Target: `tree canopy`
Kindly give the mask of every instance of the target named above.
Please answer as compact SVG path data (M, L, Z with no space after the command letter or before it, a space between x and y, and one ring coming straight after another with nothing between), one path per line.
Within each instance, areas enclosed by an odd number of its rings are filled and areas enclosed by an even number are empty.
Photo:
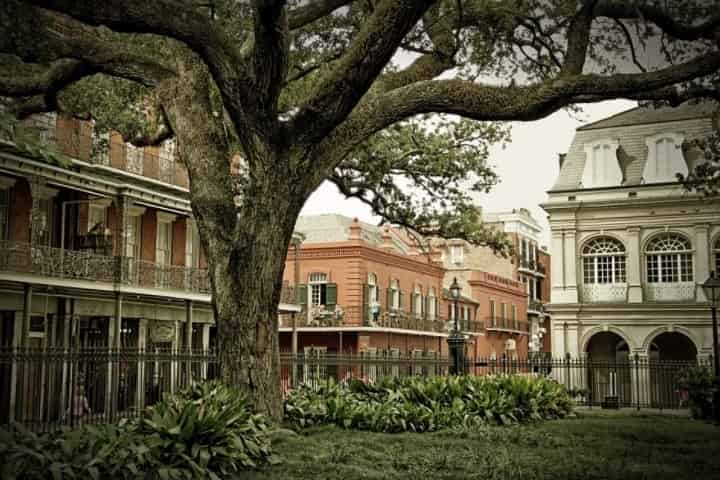
M12 97L11 111L20 117L48 110L96 120L97 128L113 128L137 145L155 144L174 136L190 179L190 197L208 262L222 349L242 352L224 360L226 374L253 392L253 398L269 411L278 412L276 314L285 255L294 224L305 200L325 179L332 182L346 195L361 199L386 220L428 235L464 238L505 252L504 239L483 227L468 192L486 189L497 180L486 160L489 146L509 138L504 122L538 120L560 109L617 98L678 104L702 97L718 98L720 55L720 10L717 0L209 0L110 0L81 2L65 0L5 0L0 7L0 96ZM243 161L238 175L230 176L230 161L238 153Z

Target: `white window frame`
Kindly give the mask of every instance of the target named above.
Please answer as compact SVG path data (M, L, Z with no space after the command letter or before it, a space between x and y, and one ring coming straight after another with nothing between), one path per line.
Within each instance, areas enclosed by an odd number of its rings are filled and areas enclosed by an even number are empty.
M450 253L451 263L457 265L463 264L464 249L463 245L452 245L449 247Z
M0 199L0 240L7 240L9 237L10 201L10 192L15 183L15 179L6 177L0 177L0 196L3 196Z
M682 152L682 144L685 138L683 134L674 132L665 132L650 136L645 139L648 154L642 176L644 183L677 182L676 174L680 173L684 175L688 175L688 168ZM674 148L669 151L674 154L665 159L667 171L661 171L662 164L659 160L659 154L657 146L660 141L669 141Z
M617 151L619 147L619 142L615 139L599 139L599 140L586 144L584 148L586 159L581 181L584 188L592 188L614 186L620 186L622 182L623 177L617 157ZM608 160L604 153L601 159L596 156L596 151L604 152L607 147L611 159Z
M416 285L413 291L413 300L415 308L414 307L415 313L415 318L421 318L423 309L422 300L423 300L421 287Z
M400 306L399 301L400 303L400 296L399 281L396 279L392 279L390 289L391 297L390 306L392 309L399 310Z
M585 243L582 250L583 284L622 284L626 283L627 275L627 269L626 260L627 252L623 243L615 238L608 236L599 236L591 239Z
M430 287L428 293L428 299L427 303L428 307L427 318L433 321L436 317L437 299L435 289L432 287Z
M672 232L668 232L653 236L647 243L645 254L646 260L646 266L645 279L648 284L689 283L694 282L694 273L692 241L684 235ZM655 243L672 238L673 243L681 242L685 248L679 249L653 249Z
M126 164L126 168L128 172L134 173L139 175L143 175L144 165L144 148L137 147L128 142L125 143Z
M156 244L155 259L155 263L159 265L168 266L172 264L173 236L173 223L176 217L175 215L167 214L164 212L157 212ZM167 230L167 240L163 246L166 248L161 248L161 231L165 229Z
M185 259L185 266L189 268L199 268L200 250L200 245L199 232L196 224L192 219L188 218L186 224L186 236Z
M328 283L328 275L323 272L313 272L309 274L309 279L308 283L310 287L308 290L309 294L309 301L311 306L322 306L322 291Z

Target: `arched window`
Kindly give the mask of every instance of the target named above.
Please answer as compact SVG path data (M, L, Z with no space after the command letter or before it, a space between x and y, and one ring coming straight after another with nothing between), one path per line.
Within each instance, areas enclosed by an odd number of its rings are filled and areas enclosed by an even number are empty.
M427 315L428 319L435 319L437 306L437 301L435 289L431 287L429 290L427 300Z
M327 279L327 274L319 272L315 272L310 274L309 282L311 289L311 301L312 305L324 305L325 303Z
M583 265L583 278L584 284L614 284L626 282L626 254L625 249L622 243L615 239L610 237L598 237L588 242L584 247L582 251Z
M422 306L423 300L421 289L421 286L415 286L413 293L414 309L413 307L415 317L419 318L422 317L423 305Z
M648 244L646 250L646 271L648 283L676 283L693 281L693 265L691 244L687 239L680 235L672 233L666 233L653 238Z
M720 275L720 235L716 240L713 248L715 263L714 262L716 275Z

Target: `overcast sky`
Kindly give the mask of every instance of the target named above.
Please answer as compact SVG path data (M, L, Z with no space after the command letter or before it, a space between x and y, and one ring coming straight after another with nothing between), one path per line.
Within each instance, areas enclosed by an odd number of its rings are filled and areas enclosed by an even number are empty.
M501 182L488 194L481 195L477 200L484 212L508 211L514 208L527 207L543 228L543 244L549 244L549 229L545 212L538 206L548 198L546 192L553 185L558 173L558 153L564 153L568 150L576 128L581 125L601 119L635 106L635 102L623 101L612 101L584 106L581 114L570 114L564 111L560 111L542 120L531 122L514 122L512 126L512 139L504 150L498 147L492 151L489 160L499 175ZM369 207L355 199L345 199L332 184L325 182L309 199L302 211L302 216L326 213L338 213L372 223L378 223L380 219L372 215Z

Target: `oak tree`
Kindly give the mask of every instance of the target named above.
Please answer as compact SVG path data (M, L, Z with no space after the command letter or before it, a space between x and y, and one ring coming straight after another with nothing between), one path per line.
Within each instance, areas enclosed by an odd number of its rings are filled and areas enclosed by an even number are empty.
M223 377L245 388L258 409L279 417L281 411L277 319L284 259L297 217L307 197L328 179L344 194L362 200L386 220L423 234L463 238L501 250L507 247L502 238L482 226L468 193L490 187L497 180L486 162L488 145L508 140L505 122L537 120L565 107L617 98L678 104L699 97L717 97L717 73L720 66L720 12L717 1L695 0L164 0L5 0L0 7L0 96L13 99L8 108L19 117L52 110L94 120L97 127L116 130L135 145L150 145L173 136L190 178L190 199L208 261ZM241 157L240 171L230 174L231 157Z

